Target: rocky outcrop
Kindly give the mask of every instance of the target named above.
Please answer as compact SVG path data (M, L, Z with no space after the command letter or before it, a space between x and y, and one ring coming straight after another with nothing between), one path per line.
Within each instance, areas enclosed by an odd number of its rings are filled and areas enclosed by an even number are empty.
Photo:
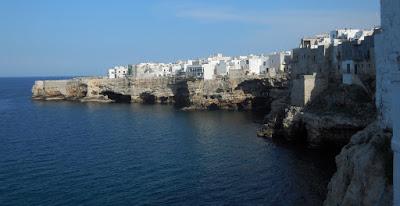
M393 155L390 148L391 132L383 131L379 126L377 121L353 136L349 144L344 147L340 154L336 157L337 171L334 175L329 184L327 198L323 205L329 206L346 205L346 206L359 205L371 206L380 205L392 205L392 169Z
M340 154L336 158L337 170L329 184L327 198L323 205L329 206L374 205L392 205L392 185L393 157L390 147L391 132L383 131L379 126L379 121L376 122L376 111L373 94L358 86L331 85L304 107L292 107L287 99L280 101L273 102L271 112L266 116L263 128L258 132L258 136L276 138L296 142L301 142L311 146L322 147L336 153L336 149L342 149Z
M36 81L32 89L32 99L57 100L76 100L82 98L86 96L88 90L87 85L78 80L54 80L50 81Z
M191 105L185 109L213 109L236 110L251 110L263 112L269 111L271 102L275 99L280 97L280 95L287 93L287 88L285 82L279 82L268 79L235 79L231 80L223 80L201 81L187 81Z
M32 89L33 99L52 100L74 100L84 102L119 102L117 103L129 102L151 104L159 103L164 104L174 104L178 107L188 110L202 110L206 109L213 110L219 109L230 110L242 110L269 111L271 102L287 93L287 82L286 78L272 79L263 78L253 79L248 78L234 79L198 80L167 78L143 79L126 78L116 79L94 78L78 78L69 80L36 81Z
M363 129L375 120L375 110L373 100L363 89L357 86L346 86L342 85L329 88L323 92L305 107L298 107L290 106L288 102L280 102L276 104L277 106L272 109L270 114L266 116L265 124L258 134L264 137L282 138L289 141L304 142L311 146L324 146L340 148L349 142L352 135Z
M283 97L276 100L271 103L271 109L269 113L265 116L264 121L264 125L256 134L260 137L264 137L273 138L277 136L281 136L282 128L284 123L283 122L286 114L285 109L288 108L288 98L287 96L283 96Z
M344 115L340 114L332 115L321 115L317 113L312 113L304 112L302 119L307 135L307 141L310 146L323 146L340 148L344 145L348 143L352 135L361 130L365 128L373 119L362 119L351 117Z

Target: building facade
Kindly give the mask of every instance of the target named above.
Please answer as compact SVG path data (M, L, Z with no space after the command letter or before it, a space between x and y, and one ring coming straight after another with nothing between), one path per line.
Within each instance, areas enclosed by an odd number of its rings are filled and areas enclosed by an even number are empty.
M123 78L127 76L128 74L128 68L123 66L117 66L108 70L108 78L112 79L117 78Z
M374 37L376 44L375 48L376 70L376 106L378 110L378 116L382 128L393 128L392 149L394 151L393 174L393 186L394 206L400 206L400 41L400 1L396 0L381 0L381 22L382 32Z

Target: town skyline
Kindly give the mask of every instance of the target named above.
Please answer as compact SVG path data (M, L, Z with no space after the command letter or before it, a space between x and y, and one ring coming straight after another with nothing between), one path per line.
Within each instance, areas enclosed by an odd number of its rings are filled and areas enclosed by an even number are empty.
M229 56L270 53L276 51L286 51L297 47L300 38L341 28L367 29L379 25L379 5L376 1L366 2L358 0L346 4L346 6L340 5L341 0L335 3L327 1L320 5L320 1L313 1L289 3L288 1L271 3L255 1L246 2L208 1L168 1L136 2L120 1L116 3L90 2L81 3L77 1L57 3L45 1L30 3L19 1L6 1L2 3L0 24L4 30L0 42L4 45L0 50L0 76L49 76L72 75L103 75L104 69L117 65L124 65L143 62L173 62L179 60L200 58L219 53Z

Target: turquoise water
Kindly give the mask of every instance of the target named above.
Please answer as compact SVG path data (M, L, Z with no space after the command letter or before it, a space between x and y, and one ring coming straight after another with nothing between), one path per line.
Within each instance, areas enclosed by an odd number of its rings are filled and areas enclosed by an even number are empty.
M146 106L134 104L86 104L66 102L49 102L31 101L30 96L34 78L0 78L0 205L320 205L325 197L326 186L332 173L332 165L325 163L327 159L316 152L276 144L256 137L256 130L259 126L252 114L246 113L217 111L213 112L180 112L169 106Z

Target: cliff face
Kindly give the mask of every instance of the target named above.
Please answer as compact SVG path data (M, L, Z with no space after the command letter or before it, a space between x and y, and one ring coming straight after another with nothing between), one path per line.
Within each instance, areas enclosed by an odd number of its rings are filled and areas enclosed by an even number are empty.
M339 148L348 143L352 135L363 129L369 124L375 120L375 110L373 100L363 89L356 86L341 86L337 87L330 87L323 92L305 107L298 107L290 106L287 99L272 104L273 107L270 114L266 118L266 123L259 133L259 136L277 138L281 138L292 141L300 141L312 146L334 146Z
M305 107L298 107L290 106L288 99L277 100L271 104L273 108L266 117L264 126L259 133L259 136L276 138L305 143L311 146L324 146L329 148L342 148L341 152L336 158L337 170L329 184L327 198L323 205L329 206L348 205L392 205L393 192L392 187L393 155L390 147L391 133L380 129L380 122L376 120L376 110L373 97L363 89L357 86L342 86L330 86Z
M87 85L78 80L57 80L55 81L36 81L32 89L32 99L58 100L76 100L85 97L87 94Z
M336 157L337 171L332 178L328 187L328 194L324 205L328 206L347 205L363 205L367 206L371 205L392 205L392 199L393 195L392 188L392 167L393 155L390 146L390 142L392 135L390 132L386 132L381 129L376 121L370 125L364 130L353 136L349 144L344 147L340 154Z
M33 99L52 100L73 100L85 102L130 102L152 104L156 103L173 104L179 107L187 110L196 109L202 109L251 110L264 111L269 109L270 102L279 97L287 93L286 78L276 79L236 79L226 80L222 79L205 81L167 78L151 79L133 79L129 78L119 79L78 78L69 80L40 81L36 81L32 89Z

